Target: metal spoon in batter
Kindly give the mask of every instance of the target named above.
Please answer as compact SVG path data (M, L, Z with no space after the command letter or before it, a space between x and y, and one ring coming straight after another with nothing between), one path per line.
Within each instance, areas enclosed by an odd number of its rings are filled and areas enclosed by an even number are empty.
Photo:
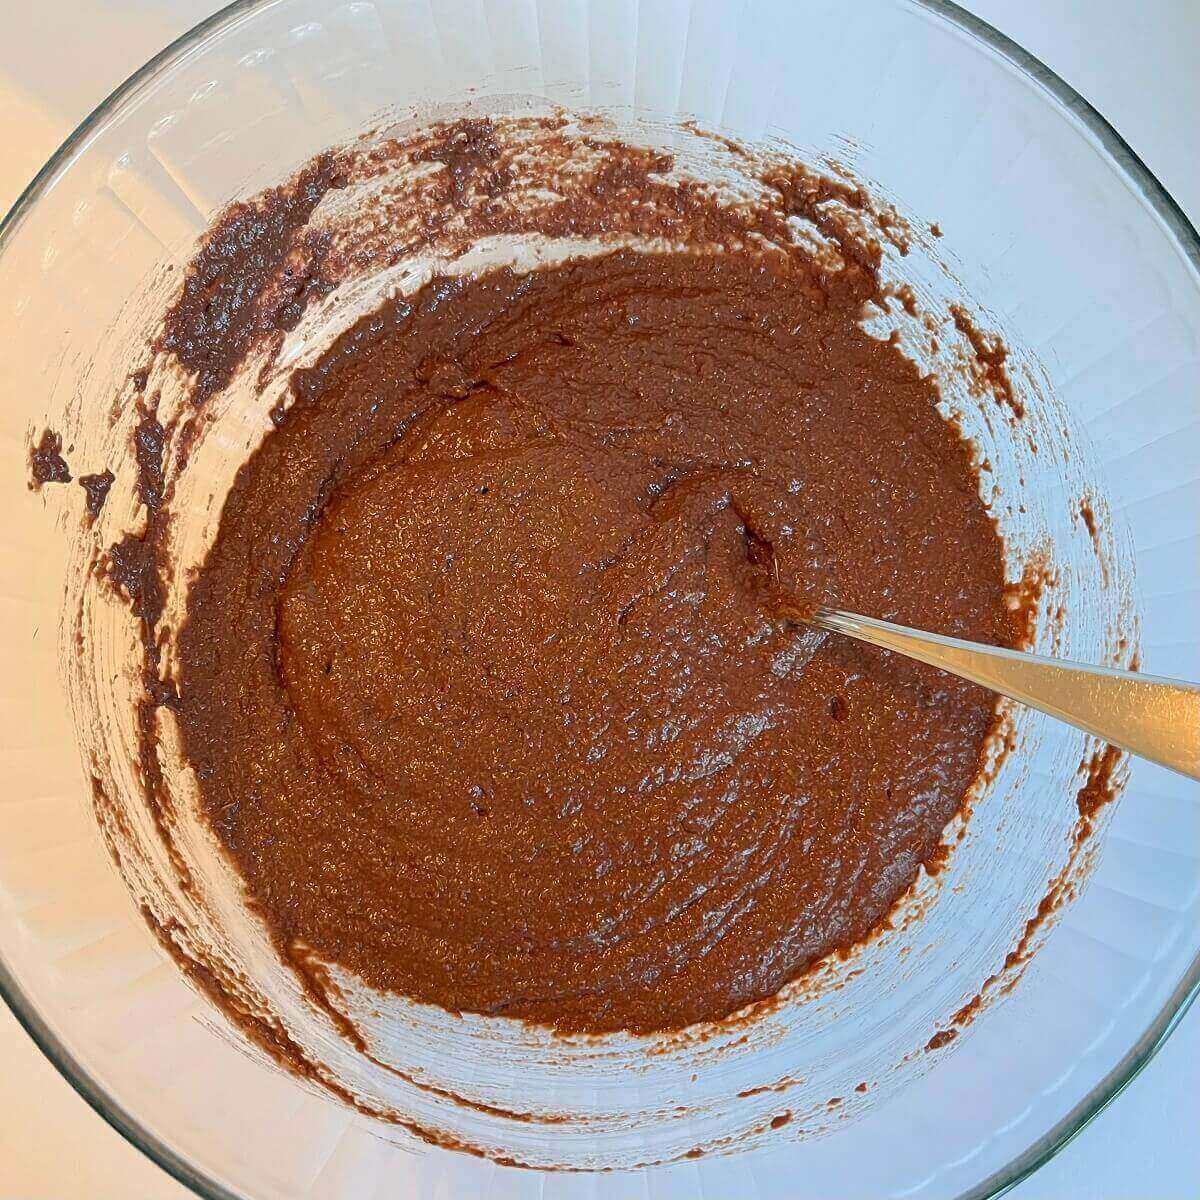
M1200 686L1178 680L1049 658L935 634L852 613L817 606L810 608L782 603L775 610L783 619L846 635L929 664L1049 714L1110 743L1194 779L1200 780Z

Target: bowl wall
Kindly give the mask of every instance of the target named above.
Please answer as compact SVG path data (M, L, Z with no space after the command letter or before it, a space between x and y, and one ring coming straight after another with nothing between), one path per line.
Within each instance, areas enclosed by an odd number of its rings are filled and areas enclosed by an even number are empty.
M569 1073L538 1065L539 1038L509 1031L490 1060L496 1031L417 1012L389 1054L483 1100L646 1116L682 1102L693 1116L614 1129L507 1128L479 1115L431 1112L476 1144L531 1161L629 1165L712 1144L786 1108L804 1117L748 1157L715 1158L593 1179L514 1171L415 1144L400 1130L356 1113L251 1054L162 954L109 861L92 815L89 753L121 747L132 636L126 613L95 604L85 614L100 654L87 687L64 688L62 670L75 638L72 597L89 550L77 488L26 491L28 438L47 425L63 431L73 464L122 460L129 428L107 415L200 232L225 204L276 182L318 151L413 109L509 108L515 96L607 112L653 139L679 140L668 122L682 115L756 143L781 138L808 159L833 158L911 217L945 231L887 266L932 303L965 296L1006 340L1030 410L1036 453L966 395L946 395L992 463L993 507L1009 539L1013 573L1040 553L1053 559L1062 625L1043 612L1039 644L1081 658L1124 660L1137 649L1147 671L1200 678L1200 305L1195 246L1092 123L944 14L906 3L831 4L367 2L333 6L284 1L231 12L107 108L8 223L0 256L7 513L0 595L10 679L0 751L0 949L6 993L50 1053L127 1132L203 1190L256 1197L486 1193L731 1194L872 1196L984 1194L1032 1163L1109 1095L1166 1030L1195 984L1200 937L1200 819L1195 784L1136 763L1097 864L1070 861L1075 792L1086 739L1029 713L1013 715L1017 749L978 804L967 839L907 934L868 948L864 974L771 1016L751 1054L714 1056L708 1043L638 1068L639 1046L581 1047ZM946 1052L905 1059L1001 965L1057 871L1094 872L1010 998L968 1027ZM732 1104L736 1092L798 1071L807 1078L799 1092ZM104 520L129 522L134 510L130 477L120 475ZM103 747L80 737L92 706L107 712ZM1079 516L1084 498L1101 517L1095 543ZM355 1090L382 1087L349 1058ZM231 462L245 447L222 425Z

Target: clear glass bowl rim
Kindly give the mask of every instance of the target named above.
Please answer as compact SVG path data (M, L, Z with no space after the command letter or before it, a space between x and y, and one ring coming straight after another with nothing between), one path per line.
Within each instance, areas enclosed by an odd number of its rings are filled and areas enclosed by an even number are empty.
M1168 191L1113 126L1082 95L1033 54L952 0L897 0L901 4L945 20L983 48L1003 59L1057 104L1064 116L1078 121L1157 216L1200 278L1200 234ZM1200 992L1200 958L1195 957L1158 1014L1118 1062L1069 1113L1002 1168L962 1193L957 1200L995 1200L1033 1173L1066 1146L1136 1078L1165 1043ZM203 1174L123 1107L59 1040L0 955L0 995L37 1046L79 1095L117 1132L180 1183L205 1200L249 1200ZM81 122L32 179L0 223L0 257L40 198L64 175L87 146L93 133L150 87L163 74L225 28L270 5L277 0L234 0L177 38L119 85Z

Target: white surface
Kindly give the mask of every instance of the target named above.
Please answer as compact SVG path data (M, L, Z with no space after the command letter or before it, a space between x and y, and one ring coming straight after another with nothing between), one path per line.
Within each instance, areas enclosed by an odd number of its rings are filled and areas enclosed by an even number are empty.
M1200 12L1190 0L1161 0L1141 6L1135 27L1129 28L1125 4L977 2L971 6L1048 61L1107 114L1196 220L1200 215L1200 174L1194 152L1193 114L1200 110L1200 82L1193 66L1200 57ZM77 119L139 63L214 6L198 0L116 0L101 12L76 0L45 0L35 9L0 0L0 23L8 35L0 52L0 117L6 133L0 169L0 206L7 203ZM124 1143L87 1109L4 1013L0 1027L0 1197L137 1198L182 1197L186 1193ZM1200 1192L1200 1151L1179 1133L1196 1125L1200 1019L1194 1013L1149 1070L1067 1151L1014 1194L1027 1200L1037 1197L1191 1197ZM1086 26L1066 14L1071 8L1088 13Z

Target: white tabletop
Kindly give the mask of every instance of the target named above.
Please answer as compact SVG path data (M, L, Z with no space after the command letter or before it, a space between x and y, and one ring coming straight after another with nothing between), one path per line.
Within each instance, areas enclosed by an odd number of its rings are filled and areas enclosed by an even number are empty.
M1195 223L1200 224L1200 160L1195 126L1200 109L1200 2L1190 0L968 0L967 6L1043 59L1098 107L1145 160ZM210 0L0 0L0 212L79 120L132 71L173 38L221 5ZM1015 1200L1196 1200L1200 1187L1200 1011L1193 1011L1142 1075L1058 1157L1011 1193ZM7 1012L0 1005L0 1200L185 1200L190 1194L113 1132L57 1074Z

